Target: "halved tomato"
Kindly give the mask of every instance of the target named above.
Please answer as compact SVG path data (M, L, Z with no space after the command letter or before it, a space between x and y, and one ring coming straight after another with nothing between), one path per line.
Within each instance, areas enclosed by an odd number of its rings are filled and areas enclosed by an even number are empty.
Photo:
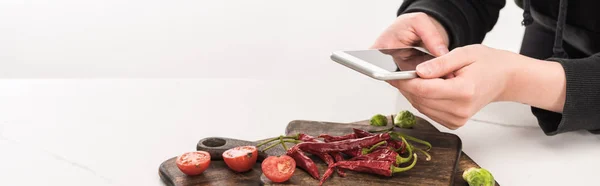
M176 162L177 166L184 174L192 176L201 174L203 172L209 167L211 158L209 153L204 151L197 151L193 152L188 152L183 154L176 159Z
M240 146L228 150L223 153L223 158L228 167L233 170L237 172L245 172L251 170L256 163L258 156L258 149L254 146Z
M267 178L276 183L280 183L289 180L294 173L295 172L296 164L295 160L289 156L285 155L280 156L271 156L266 158L261 164L263 173Z

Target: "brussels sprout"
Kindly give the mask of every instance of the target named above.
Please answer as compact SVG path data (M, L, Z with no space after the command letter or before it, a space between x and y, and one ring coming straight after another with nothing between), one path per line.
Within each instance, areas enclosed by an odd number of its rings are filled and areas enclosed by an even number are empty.
M373 116L370 121L370 125L375 126L386 126L387 124L387 117L384 116L380 114L376 114L378 115Z
M485 169L481 168L476 168L472 167L463 172L462 178L470 185L468 186L493 186L495 185L495 181L491 173Z
M394 118L394 124L399 127L402 128L411 128L416 124L416 120L415 116L409 111L405 110L404 111L400 111Z

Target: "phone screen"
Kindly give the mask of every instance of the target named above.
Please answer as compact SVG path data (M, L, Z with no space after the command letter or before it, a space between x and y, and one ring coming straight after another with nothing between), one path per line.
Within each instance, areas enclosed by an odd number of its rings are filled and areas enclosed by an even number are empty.
M407 71L411 71L415 70L416 66L421 63L434 58L434 57L426 53L416 49L412 48L403 48L401 49L389 49L371 50L349 51L344 51L346 53L390 72Z

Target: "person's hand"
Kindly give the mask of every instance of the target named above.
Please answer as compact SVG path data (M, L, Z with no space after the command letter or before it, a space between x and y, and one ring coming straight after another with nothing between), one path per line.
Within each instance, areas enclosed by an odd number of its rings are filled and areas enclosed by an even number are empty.
M371 48L378 49L384 49L404 47L415 46L420 46L425 48L433 54L433 55L438 56L448 53L448 48L449 42L448 35L445 29L438 21L424 13L409 13L398 16L392 25L389 26L376 40Z
M517 101L528 104L534 104L551 109L561 107L561 103L551 104L560 99L562 87L560 76L562 74L562 82L564 82L564 73L559 72L563 69L558 63L552 63L530 58L511 52L494 49L481 45L472 45L464 47L457 48L447 54L417 65L417 74L421 77L413 79L388 81L391 85L397 88L417 110L437 122L452 130L456 129L464 125L468 119L486 105L495 101ZM540 87L548 90L541 97L539 93ZM559 87L555 90L549 88L547 84L555 84ZM446 77L449 73L453 75L448 78L439 78ZM564 105L564 94L562 98Z
M410 48L404 48L400 49L388 49L378 50L383 53L391 56L396 65L401 71L414 70L415 70L417 65L421 63L429 60L434 58L436 58L432 56L419 50Z

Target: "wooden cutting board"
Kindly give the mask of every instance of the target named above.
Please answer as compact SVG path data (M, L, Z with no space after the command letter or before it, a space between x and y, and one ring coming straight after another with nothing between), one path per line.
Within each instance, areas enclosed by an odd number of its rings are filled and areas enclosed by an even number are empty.
M347 176L343 178L339 177L335 174L325 182L325 185L370 185L374 184L381 185L454 185L456 173L461 152L461 142L459 138L452 134L429 130L430 131L414 129L395 129L412 136L426 140L432 143L433 147L430 152L433 158L431 161L425 161L422 155L416 166L412 170L389 177L385 177L349 171ZM206 172L198 176L187 176L180 172L175 164L175 158L171 158L160 165L159 174L162 180L168 185L177 186L200 185L276 185L269 182L262 173L258 162L252 171L244 173L236 173L228 169L226 165L221 161L221 154L226 150L233 147L243 145L256 145L257 142L226 138L211 137L200 140L197 146L197 150L204 150L210 152L213 159L209 168ZM296 120L289 123L286 129L286 135L296 134L300 132L315 136L324 133L335 135L340 135L351 133L353 127L368 130L377 129L371 126L362 124L350 124ZM309 176L303 169L297 169L292 178L288 181L280 185L317 185L318 181ZM280 155L285 153L280 146L259 155L259 161L270 155ZM319 174L323 174L327 167L319 158L311 157L319 166ZM417 127L427 121L418 118Z

